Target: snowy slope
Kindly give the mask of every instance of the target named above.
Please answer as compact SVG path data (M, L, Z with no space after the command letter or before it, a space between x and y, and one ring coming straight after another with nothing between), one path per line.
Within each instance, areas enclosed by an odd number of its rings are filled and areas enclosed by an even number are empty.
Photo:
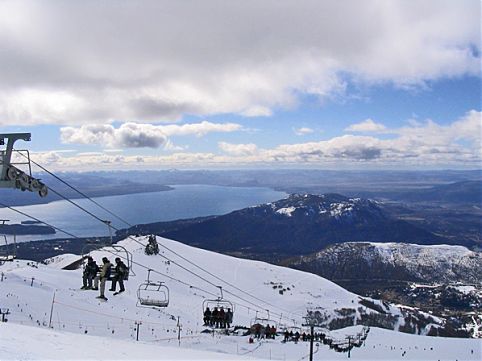
M252 357L237 355L231 355L169 346L160 347L156 344L129 340L89 336L30 327L11 323L0 323L0 353L2 360L12 360L16 359L27 360L56 360L79 359L85 360L89 359L102 360L130 360L134 358L140 360L252 360Z
M146 256L142 246L131 240L121 242L133 255L136 262L161 272L167 276L152 275L152 279L166 282L170 290L170 306L161 310L136 307L136 289L146 278L146 270L134 265L135 276L131 276L126 285L127 291L117 297L106 291L109 302L101 302L94 297L99 293L92 291L80 291L82 270L59 270L58 265L64 262L61 257L49 265L40 265L20 260L0 266L5 278L0 284L0 307L10 309L8 328L12 323L47 328L50 324L55 331L76 333L83 337L92 335L106 337L110 340L135 340L137 323L142 322L139 328L139 340L158 346L160 351L152 357L162 359L160 355L169 354L161 346L177 346L178 316L181 327L181 348L226 353L232 355L250 355L258 358L299 359L307 354L307 343L292 344L280 344L280 339L248 344L247 337L204 334L202 323L202 303L204 299L215 297L217 290L214 285L223 285L225 299L231 300L236 305L234 325L249 325L257 315L267 318L266 308L270 310L271 323L280 323L279 329L301 324L307 309L321 310L329 319L337 316L342 309L353 309L357 312L376 312L360 304L360 298L329 281L314 275L261 262L239 259L187 246L174 241L158 238L158 242L250 294L245 294L200 270L161 247L162 252L171 262L158 256ZM480 340L457 340L406 335L388 331L375 331L367 338L367 348L354 349L352 357L358 354L373 359L379 352L379 348L368 351L370 342L388 345L388 339L394 337L407 348L416 340L421 345L438 345L431 359L444 359L446 345L456 346L462 343L476 351L473 358L461 350L452 352L461 359L480 359ZM13 358L28 357L18 351L5 348L20 342L3 324L0 330L0 345L5 352L18 352ZM54 358L51 354L41 353L33 342L22 350L32 352L32 359ZM135 346L129 343L125 351L126 358L146 359L142 355L149 350L131 351ZM325 355L324 359L341 359L347 356L336 353L324 346L320 346L319 354ZM115 256L104 250L92 252L92 256L99 261L104 255L112 260ZM32 331L32 340L63 338L50 333L43 336ZM394 315L402 313L399 308L379 303L384 310ZM209 284L174 263L189 269L214 284ZM206 356L194 354L184 356L189 359L201 359ZM113 346L112 341L99 340L99 345ZM80 358L92 358L91 354L78 354ZM146 239L142 236L139 241L146 243ZM68 255L66 261L72 261L72 256ZM402 357L394 354L394 360ZM396 322L404 323L402 318ZM354 329L347 332L358 332Z
M482 283L482 253L472 251L463 246L445 245L423 245L403 243L379 243L357 242L347 242L330 246L323 250L308 256L300 257L293 261L292 266L305 266L301 269L309 270L308 265L317 266L319 274L332 274L334 278L357 278L357 273L350 275L351 268L343 268L346 258L350 259L350 265L355 265L357 269L367 270L363 273L366 278L377 278L392 277L392 279L404 279L414 281L450 283L448 282ZM392 276L389 271L394 273Z

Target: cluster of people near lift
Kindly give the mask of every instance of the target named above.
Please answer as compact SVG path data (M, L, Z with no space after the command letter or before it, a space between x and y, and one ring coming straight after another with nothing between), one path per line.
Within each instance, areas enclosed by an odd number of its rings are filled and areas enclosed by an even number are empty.
M252 326L251 327L250 332L255 338L260 339L266 338L267 339L274 339L277 334L277 330L275 326L274 325L270 326L268 323L266 326L263 326L259 323L257 323ZM250 338L250 342L252 342L252 338Z
M100 295L96 298L106 301L105 292L106 281L111 280L112 282L110 290L116 295L125 291L124 280L127 279L129 270L127 266L122 262L120 258L115 258L115 265L114 267L107 257L102 258L103 265L99 267L94 259L90 255L87 259L87 263L83 272L83 283L82 290L100 290ZM120 288L118 292L116 292L116 286L118 282ZM100 288L99 285L99 280L100 282Z
M204 318L203 316L204 326L208 326L218 328L230 328L233 318L233 312L229 307L225 312L224 307L216 307L211 311L209 307L207 307L204 312Z
M311 334L303 332L300 334L299 330L295 332L286 330L284 333L284 337L283 341L286 342L291 341L298 342L300 339L305 342L311 340ZM315 342L316 341L324 341L326 337L327 336L323 333L314 333L313 337Z

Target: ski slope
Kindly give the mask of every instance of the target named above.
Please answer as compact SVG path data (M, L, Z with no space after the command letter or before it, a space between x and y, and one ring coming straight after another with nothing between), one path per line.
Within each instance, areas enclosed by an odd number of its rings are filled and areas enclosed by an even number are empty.
M20 260L2 265L3 280L0 284L0 307L10 309L9 322L0 326L0 355L11 355L11 359L100 359L101 349L118 353L109 353L102 357L114 359L174 359L169 357L172 346L179 350L180 359L217 359L203 352L215 352L223 359L230 360L246 356L261 359L297 360L307 355L309 345L305 342L281 344L281 337L275 340L264 340L250 344L247 336L202 333L202 301L218 297L217 285L223 286L224 297L235 304L234 325L249 326L257 316L270 319L262 322L278 325L278 329L298 327L303 323L307 309L320 309L329 317L333 317L339 309L363 307L358 296L323 278L307 273L260 262L235 258L195 248L170 240L158 238L162 256L146 256L142 246L130 239L118 243L133 253L134 261L165 275L151 274L151 279L165 282L170 291L170 304L166 309L136 308L138 286L147 278L147 270L137 265L132 266L135 273L126 283L126 292L116 296L106 290L107 302L97 300L98 291L82 291L82 269L67 271L60 268L78 258L72 255L60 256L47 265ZM481 360L481 340L467 339L446 339L411 335L372 328L364 347L352 349L352 359ZM346 359L346 354L334 352L324 345L319 345L315 359ZM361 330L359 325L331 333L334 338L345 339L345 334L354 335ZM116 256L107 249L90 253L99 262L104 255L113 261ZM207 273L162 247L163 245L211 273ZM146 245L147 238L139 236L138 241ZM91 352L86 350L85 344L95 345ZM390 306L390 313L399 312L398 308ZM246 292L242 292L227 284L223 280ZM139 342L134 342L139 331ZM32 342L25 343L26 335ZM20 325L37 327L32 329ZM63 345L57 347L56 340Z

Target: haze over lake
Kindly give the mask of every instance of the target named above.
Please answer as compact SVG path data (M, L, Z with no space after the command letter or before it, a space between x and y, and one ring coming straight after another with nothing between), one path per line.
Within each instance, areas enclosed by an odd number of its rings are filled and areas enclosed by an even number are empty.
M100 204L133 225L138 224L223 214L239 209L284 198L288 194L267 188L255 187L231 187L204 185L175 185L172 191L141 193L93 198ZM48 204L17 207L17 209L40 219L52 225L65 230L77 236L99 236L108 235L107 227L92 217L66 201L56 201ZM102 219L111 220L114 227L119 228L124 228L128 226L84 198L73 200ZM10 224L19 223L29 219L8 209L0 209L0 218L10 219ZM60 232L54 235L26 236L17 237L17 243L32 240L70 237Z

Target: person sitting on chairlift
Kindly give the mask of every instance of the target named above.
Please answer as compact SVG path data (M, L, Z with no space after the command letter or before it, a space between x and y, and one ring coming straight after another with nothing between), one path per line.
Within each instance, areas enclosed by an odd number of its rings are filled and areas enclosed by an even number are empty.
M80 288L83 290L88 290L93 288L92 284L93 280L96 276L98 271L99 271L99 267L98 266L91 256L90 255L87 259L88 261L83 272L83 286Z
M219 327L221 328L225 328L225 312L223 307L221 307L218 315L219 321Z
M112 279L112 282L110 290L111 291L115 292L114 295L125 291L124 282L123 282L126 276L128 271L127 266L123 263L119 257L115 258L115 260L116 265L115 268L115 275ZM116 285L117 281L119 284L120 289L117 293L116 291Z
M212 315L210 310L208 306L204 312L204 316L203 320L204 322L204 326L207 326L211 324L211 321Z
M230 328L231 324L233 320L233 313L230 308L228 308L226 313L225 314L225 323L227 328Z
M211 322L211 326L214 327L219 328L219 320L218 315L219 317L219 312L217 307L216 306L212 312Z

